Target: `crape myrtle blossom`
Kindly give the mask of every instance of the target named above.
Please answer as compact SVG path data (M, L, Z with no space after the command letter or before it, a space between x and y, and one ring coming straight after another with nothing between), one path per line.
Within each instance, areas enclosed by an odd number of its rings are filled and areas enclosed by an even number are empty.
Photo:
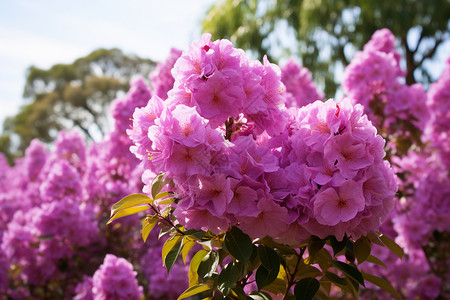
M111 204L128 194L142 191L142 184L139 179L143 171L138 168L139 160L128 150L132 144L126 132L131 126L131 118L135 107L145 107L151 96L150 91L141 77L131 82L129 91L123 98L114 100L110 110L115 122L113 130L106 135L101 142L86 145L81 135L75 131L61 131L51 148L34 139L24 153L26 157L14 160L14 166L9 166L3 155L0 155L0 295L16 299L41 299L50 297L57 299L93 299L93 281L91 277L102 262L106 253L126 254L141 271L148 273L152 270L141 270L140 259L151 250L160 256L161 248L149 250L142 242L139 227L139 217L118 219L112 226L106 226ZM158 287L153 286L159 295L173 294L173 289L167 285ZM119 299L139 299L140 293L131 295L127 294ZM172 275L173 279L185 279L187 275L179 273L179 277ZM119 282L117 289L127 291ZM173 266L180 269L185 266ZM99 297L104 294L99 290Z
M312 234L323 238L331 234L341 238L346 234L357 238L378 227L394 205L394 197L397 187L390 165L383 160L385 142L365 115L361 105L352 105L350 99L345 99L338 104L332 100L314 102L301 108L286 108L285 104L288 94L282 81L280 69L264 59L264 63L248 60L242 50L232 48L231 42L224 40L212 41L207 33L179 57L172 70L175 81L166 101L157 96L151 98L148 105L134 112L132 129L127 131L134 144L130 149L143 163L146 184L152 174L164 173L173 181L178 200L174 214L180 223L188 228L207 229L217 233L227 230L230 226L237 225L253 238L269 236L292 244Z
M157 63L156 68L149 75L151 86L152 94L157 96L164 100L168 97L167 93L173 88L174 83L174 79L172 75L171 71L175 63L182 53L182 51L174 48L171 48L169 55L165 61Z
M143 287L139 286L136 278L137 272L134 270L132 265L125 259L108 253L105 257L104 262L94 274L92 281L92 290L93 300L107 300L112 299L116 300L129 299L141 299L143 296Z
M338 103L328 99L325 103L318 101L299 109L294 117L286 147L289 151L284 152L283 162L296 168L286 167L288 173L286 177L290 182L288 186L289 195L283 201L287 207L295 209L298 213L297 219L291 217L292 224L303 226L309 233L323 238L331 234L341 239L345 233L356 238L378 227L383 221L394 205L394 196L397 189L394 174L388 163L384 160L384 140L376 134L376 130L364 114L361 105L353 106L347 98ZM305 168L304 172L299 172L297 168ZM288 174L295 171L293 175Z
M286 87L286 106L290 107L294 106L297 107L301 107L313 102L319 100L323 98L323 93L319 92L311 78L311 74L308 69L302 67L299 63L292 59L289 59L281 69L281 80Z
M404 154L407 150L406 140L413 140L415 144L420 144L420 134L424 129L429 117L428 109L423 109L426 104L427 96L421 84L414 84L409 86L404 83L404 73L400 67L400 55L395 49L395 36L387 29L382 29L375 32L369 42L364 46L364 50L357 52L351 63L345 68L342 86L347 96L352 99L352 103L361 103L364 107L364 111L383 136L391 135L392 142L390 146L399 150Z

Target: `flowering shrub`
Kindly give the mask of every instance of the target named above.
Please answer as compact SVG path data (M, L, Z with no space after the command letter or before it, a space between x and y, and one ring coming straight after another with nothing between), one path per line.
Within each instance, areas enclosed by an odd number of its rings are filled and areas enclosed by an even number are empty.
M174 84L165 101L154 95L146 106L135 111L132 128L127 131L134 144L130 149L141 161L146 195L130 195L113 205L111 221L149 208L153 211L145 219L142 232L144 241L156 224L162 225L162 233L170 236L162 250L164 264L169 272L180 253L184 258L196 242L205 248L196 252L190 263L189 288L178 299L201 293L214 296L218 293L233 298L241 298L250 295L264 297L294 293L296 297L311 298L315 295L329 296L331 283L354 295L366 279L397 297L401 297L386 280L358 270L354 258L359 264L368 259L377 263L376 257L370 255L373 242L386 246L401 259L403 252L390 238L375 232L394 208L398 183L388 161L383 160L385 141L364 113L364 107L355 103L360 99L348 98L339 101L311 101L310 95L320 97L308 80L304 81L309 88L295 90L293 83L300 70L290 61L281 81L281 69L265 60L263 64L247 59L243 52L224 40L212 42L209 35L203 35L201 40L193 43L177 60L172 70ZM367 47L383 53L394 50L376 40L378 33ZM392 60L398 64L398 56L392 53ZM283 80L291 87L287 92ZM384 128L387 124L379 123L378 128Z
M264 58L263 63L248 59L243 50L235 49L228 40L212 41L207 33L183 52L173 49L165 62L159 64L150 76L151 87L141 78L136 78L123 98L114 100L111 109L115 127L98 143L86 144L77 132L60 132L52 148L33 140L23 157L12 168L0 157L0 299L176 299L289 299L336 298L391 299L444 299L450 296L448 255L450 224L447 217L450 212L448 121L450 59L439 80L426 93L421 85L405 86L394 36L388 29L377 31L346 69L342 86L346 94L343 99L322 101L323 95L315 86L308 71L291 59L281 69Z
M115 120L114 129L100 142L86 146L80 134L74 131L60 132L51 150L35 139L26 151L25 157L16 161L12 168L0 155L1 174L0 179L0 299L71 299L139 299L143 294L150 299L171 299L175 289L166 284L162 286L160 277L151 278L152 272L147 270L136 277L137 272L141 267L152 268L145 262L144 257L160 256L160 247L150 248L140 242L139 217L120 220L110 227L105 227L111 205L127 194L143 190L139 178L143 172L138 169L139 161L129 151L131 142L126 134L134 109L146 104L152 92L141 77L131 83L130 90L124 98L115 100L111 108L111 114ZM175 279L179 278L179 294L189 285L183 281L188 274L181 262L177 276L171 275ZM111 279L110 275L115 272L117 276Z

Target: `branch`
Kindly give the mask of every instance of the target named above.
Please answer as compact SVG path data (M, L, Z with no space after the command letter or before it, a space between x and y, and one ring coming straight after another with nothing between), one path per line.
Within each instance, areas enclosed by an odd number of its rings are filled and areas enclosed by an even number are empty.
M79 120L73 119L72 120L76 126L82 130L90 140L94 141L94 139L88 130L88 129L83 126Z
M418 40L415 48L415 49L411 52L416 53L422 40L424 37L424 32L423 28L422 28L420 36Z
M425 60L432 57L435 53L440 44L444 41L443 37L437 39L433 48L430 49L422 58L417 65L418 66L422 65L422 64L424 61Z

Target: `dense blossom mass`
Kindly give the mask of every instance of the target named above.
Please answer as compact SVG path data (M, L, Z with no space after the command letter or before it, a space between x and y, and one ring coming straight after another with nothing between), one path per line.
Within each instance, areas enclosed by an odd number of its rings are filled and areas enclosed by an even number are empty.
M322 101L323 95L312 81L310 72L292 59L281 68L264 58L263 62L251 60L227 40L212 41L208 33L184 51L172 49L167 60L159 64L149 77L151 86L141 76L133 80L127 95L113 101L110 112L114 122L113 129L100 142L87 145L78 131L62 131L51 148L36 140L32 141L23 158L16 159L12 167L0 154L0 299L43 299L48 298L85 300L98 299L175 299L189 286L189 255L185 266L181 261L172 266L169 281L161 260L161 252L164 242L155 231L142 243L138 216L119 219L106 226L111 206L126 195L143 192L151 196L151 183L156 175L163 173L172 182L167 189L174 192L177 199L173 204L176 221L187 229L207 229L217 234L236 226L253 239L269 236L278 242L292 245L301 243L312 235L322 238L333 236L339 241L348 237L355 240L377 229L394 239L406 251L403 260L399 260L387 249L373 244L372 259L360 265L367 271L386 279L407 299L431 299L449 297L450 268L448 264L450 197L450 87L450 58L440 79L426 92L420 84L406 86L400 62L401 56L395 49L395 38L388 29L378 30L346 68L342 85L345 95L342 99ZM367 288L359 290L363 299L388 299L392 296L367 282ZM373 262L380 258L388 268Z
M315 89L305 71L290 61L283 74L284 81L288 84L290 92L286 92L279 68L265 60L264 64L247 59L241 50L234 49L227 40L211 42L209 35L204 35L201 41L195 42L186 53L182 54L172 70L175 80L174 89L169 91L167 101L154 95L145 108L135 110L133 126L128 132L135 145L131 149L142 162L143 168L155 174L164 173L173 180L179 201L175 213L179 221L188 228L209 229L217 233L224 231L230 226L239 224L240 228L254 238L267 235L289 242L299 241L312 234L322 237L332 234L340 238L347 234L356 238L378 227L393 207L397 187L389 164L383 161L385 142L365 115L361 105L352 106L347 98L336 104L333 100L319 101L300 107L321 97ZM303 76L306 88L294 88L296 80L300 82ZM288 109L285 104L288 97L292 107ZM283 185L275 178L285 178Z
M428 98L421 84L405 85L404 71L400 69L400 55L395 49L395 37L387 28L375 32L370 41L364 46L364 50L357 53L345 70L342 86L347 95L351 98L353 103L361 103L365 108L365 112L373 123L384 137L388 137L392 148L405 155L409 147L404 144L414 143L420 145L420 132L424 131L429 118L429 111L425 107Z

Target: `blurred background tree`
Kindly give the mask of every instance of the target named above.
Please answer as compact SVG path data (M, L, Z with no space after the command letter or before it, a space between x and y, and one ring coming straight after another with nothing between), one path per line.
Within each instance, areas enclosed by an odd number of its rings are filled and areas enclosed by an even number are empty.
M426 60L435 60L438 49L450 36L450 0L406 0L388 1L366 0L247 0L243 1L231 0L223 0L214 4L209 10L202 24L204 32L210 32L214 39L229 38L236 46L247 50L260 60L266 53L271 61L276 62L281 58L296 55L300 57L302 64L312 72L315 82L324 90L326 98L335 96L339 81L339 76L354 55L370 38L377 29L389 28L397 38L403 54L407 85L420 81L427 87L430 82L436 80L439 74L432 74L425 64Z
M33 138L37 138L44 142L51 142L56 137L59 130L78 128L85 135L86 139L97 140L103 135L110 125L108 118L109 113L108 109L111 102L129 89L129 82L133 76L139 75L146 76L155 67L155 63L151 60L132 55L128 55L117 49L98 49L86 56L76 59L72 64L57 64L46 70L32 66L28 69L24 93L27 104L23 105L17 114L6 119L3 125L3 131L0 137L0 149L10 161L14 157L21 156Z

